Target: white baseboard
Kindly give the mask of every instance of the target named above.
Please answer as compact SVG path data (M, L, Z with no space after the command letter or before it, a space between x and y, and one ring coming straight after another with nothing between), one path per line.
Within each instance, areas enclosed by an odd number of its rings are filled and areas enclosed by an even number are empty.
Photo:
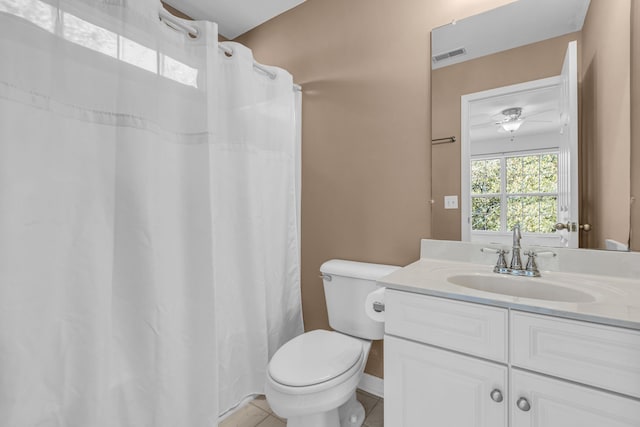
M364 373L359 383L358 388L366 392L381 398L384 398L384 380L378 377L365 373Z

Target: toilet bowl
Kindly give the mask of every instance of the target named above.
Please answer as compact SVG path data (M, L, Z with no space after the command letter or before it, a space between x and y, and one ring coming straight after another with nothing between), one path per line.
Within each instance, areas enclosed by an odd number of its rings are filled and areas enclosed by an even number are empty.
M338 260L325 262L321 267L330 325L336 331L316 330L304 333L283 345L275 354L269 364L265 389L266 397L273 411L281 417L286 418L288 427L360 427L364 420L364 408L356 399L355 392L364 371L372 340L382 338L384 333L384 323L368 318L365 313L366 296L378 288L375 281L397 269L399 267Z
M372 341L363 340L331 331L316 330L301 335L285 344L272 358L267 375L266 393L270 406L275 413L288 420L287 426L292 427L304 426L309 427L360 426L364 418L364 410L355 397L355 391L363 372Z

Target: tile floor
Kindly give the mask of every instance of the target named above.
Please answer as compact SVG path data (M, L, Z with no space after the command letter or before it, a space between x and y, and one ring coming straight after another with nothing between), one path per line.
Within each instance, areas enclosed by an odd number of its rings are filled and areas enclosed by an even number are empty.
M221 423L219 427L286 427L286 421L280 418L272 412L264 396L260 396L244 406ZM357 390L357 399L363 404L366 416L363 427L383 427L383 399L377 397L363 391Z

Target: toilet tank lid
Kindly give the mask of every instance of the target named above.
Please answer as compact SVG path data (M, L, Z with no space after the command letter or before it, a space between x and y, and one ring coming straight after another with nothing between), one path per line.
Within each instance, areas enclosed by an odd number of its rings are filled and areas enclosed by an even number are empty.
M320 271L325 274L342 276L362 279L367 280L377 280L395 271L401 267L398 266L359 262L344 260L334 259L325 262L320 266Z

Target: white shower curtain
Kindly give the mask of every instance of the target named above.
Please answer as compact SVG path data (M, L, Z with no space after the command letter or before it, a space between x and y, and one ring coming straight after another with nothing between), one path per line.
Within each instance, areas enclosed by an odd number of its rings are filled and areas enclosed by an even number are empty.
M302 331L300 301L297 167L296 102L290 74L273 68L274 78L255 71L250 50L233 43L231 58L218 50L216 24L197 21L198 38L187 37L159 22L156 1L0 0L0 425L4 427L196 427L217 425L218 416L250 394L262 392L267 361L280 344Z

